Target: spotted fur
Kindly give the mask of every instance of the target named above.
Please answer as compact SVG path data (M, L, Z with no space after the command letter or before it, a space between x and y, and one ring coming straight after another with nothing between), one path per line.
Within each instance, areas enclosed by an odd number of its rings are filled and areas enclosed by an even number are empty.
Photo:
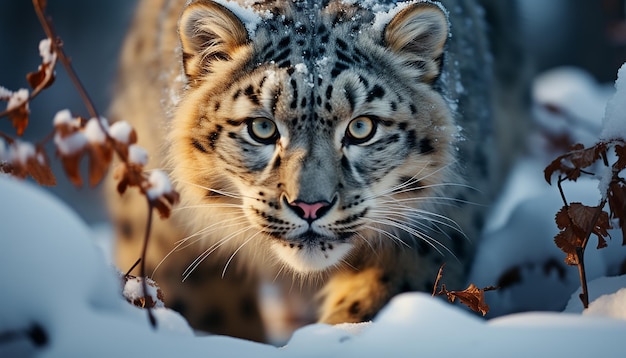
M238 5L226 1L186 0L142 1L137 18L124 48L118 95L111 110L114 117L132 119L140 134L140 143L151 150L153 164L170 171L183 200L170 221L157 221L154 242L147 261L152 268L164 259L154 277L164 286L168 305L180 310L199 329L263 340L259 310L255 302L257 281L266 276L319 289L319 320L330 323L370 320L393 295L407 291L430 290L440 263L448 262L447 282L462 284L483 219L483 204L489 202L500 178L497 156L488 145L491 137L491 72L481 12L471 0L443 1L444 5L428 1L363 3L343 0L253 1L242 2L260 18L252 24ZM118 262L124 267L137 258L144 212L136 209L142 200L133 195L111 202L112 215L119 229ZM218 305L226 296L235 305ZM243 310L252 327L239 319ZM230 282L246 279L236 290Z

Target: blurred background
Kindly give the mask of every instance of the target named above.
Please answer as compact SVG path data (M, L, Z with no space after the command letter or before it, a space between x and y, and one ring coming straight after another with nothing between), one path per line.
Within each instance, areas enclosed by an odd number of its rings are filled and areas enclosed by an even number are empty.
M510 2L511 7L518 7L523 27L518 35L532 64L533 74L540 74L552 68L563 66L574 66L587 72L600 83L613 83L618 69L626 60L626 12L624 0L499 0ZM48 0L48 13L52 16L57 33L62 37L67 54L71 56L76 70L100 112L106 115L107 106L111 97L118 53L123 37L131 19L135 1L125 0L91 1L77 0ZM36 69L41 60L38 54L38 43L45 36L32 9L32 3L27 0L10 0L0 3L0 85L12 90L27 87L25 74ZM78 115L87 116L87 111L69 81L62 67L58 66L56 82L51 89L43 92L31 105L31 120L24 139L36 142L50 132L54 115L59 110L68 108ZM60 172L58 162L52 159L57 175L58 185L50 190L74 207L87 222L93 223L105 220L103 207L95 202L99 195L98 191L87 188L75 189ZM0 132L14 133L8 120L2 119L0 123Z

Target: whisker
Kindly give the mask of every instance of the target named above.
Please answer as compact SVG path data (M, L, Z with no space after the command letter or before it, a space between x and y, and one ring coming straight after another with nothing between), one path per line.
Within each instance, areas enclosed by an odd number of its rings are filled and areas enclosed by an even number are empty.
M226 237L221 239L210 247L208 248L191 263L182 274L183 278L183 282L187 279L196 268L209 256L223 245L237 236L253 228L252 226L248 226L232 233Z
M444 253L438 248L440 247L442 248L456 259L459 260L454 253L450 249L440 242L426 234L422 232L417 231L416 229L399 222L393 220L387 219L373 220L372 221L383 225L390 226L397 228L406 232L412 235L413 237L418 238L425 242L434 249L441 255Z
M190 243L187 243L191 238L207 234L218 229L235 226L237 226L246 222L246 220L241 218L234 218L225 220L215 223L204 228L195 233L188 236L176 242L176 244L173 249L168 252L159 262L154 269L152 273L152 277L154 277L156 272L160 266L164 263L166 259L174 253L185 249L203 240L205 237L200 237ZM223 224L229 222L234 222L234 224L223 226Z
M378 210L373 213L372 217L385 218L390 218L394 217L400 219L405 219L412 223L418 224L422 227L427 228L426 224L419 223L419 220L425 220L432 224L439 224L447 227L465 236L461 227L456 221L444 215L439 214L414 208L408 208L401 206L397 206L396 208L401 211L386 211ZM389 206L390 208L394 208L394 206Z
M262 232L258 231L249 238L235 250L226 263L222 273L222 278L224 278L227 269L229 265L238 252L248 243L258 235Z
M243 209L244 207L243 205L239 204L219 203L221 204L199 204L195 205L179 206L174 208L173 211L179 211L187 209L209 208L232 208Z
M371 230L388 237L396 244L400 243L401 244L410 249L410 245L409 245L397 236L392 234L387 231L377 227L370 225L364 225L363 227ZM378 221L374 221L372 222L379 223Z
M178 182L180 182L203 189L207 191L215 193L220 195L237 199L247 198L252 199L256 199L253 197L247 196L240 193L229 192L224 190L216 189L204 186L199 184L186 181L182 180L178 180Z

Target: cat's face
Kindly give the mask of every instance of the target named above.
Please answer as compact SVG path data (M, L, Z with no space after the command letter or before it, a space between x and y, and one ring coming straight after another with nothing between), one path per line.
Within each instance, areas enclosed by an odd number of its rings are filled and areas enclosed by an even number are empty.
M290 267L299 272L315 272L340 263L355 247L402 240L406 237L421 237L425 222L433 218L428 214L429 198L437 195L437 186L449 179L454 125L444 100L430 85L439 72L438 62L447 34L447 23L441 9L429 3L417 3L398 13L384 29L375 29L373 15L355 5L350 16L354 21L337 21L338 16L329 5L310 21L310 11L291 9L280 19L277 15L259 24L252 39L234 15L221 6L211 3L188 8L181 20L181 33L190 87L175 116L170 158L186 205L196 206L196 230L204 229L217 245L232 246L234 252L243 246L268 248ZM220 19L207 23L208 14Z

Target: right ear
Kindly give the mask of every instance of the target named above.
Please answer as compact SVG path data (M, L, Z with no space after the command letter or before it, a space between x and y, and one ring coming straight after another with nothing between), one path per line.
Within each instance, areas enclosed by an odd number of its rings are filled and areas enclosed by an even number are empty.
M209 72L212 64L216 61L222 61L231 59L231 54L238 48L248 42L248 34L244 25L232 12L222 5L208 0L192 1L184 10L179 21L179 32L183 53L183 63L185 74L190 79Z

